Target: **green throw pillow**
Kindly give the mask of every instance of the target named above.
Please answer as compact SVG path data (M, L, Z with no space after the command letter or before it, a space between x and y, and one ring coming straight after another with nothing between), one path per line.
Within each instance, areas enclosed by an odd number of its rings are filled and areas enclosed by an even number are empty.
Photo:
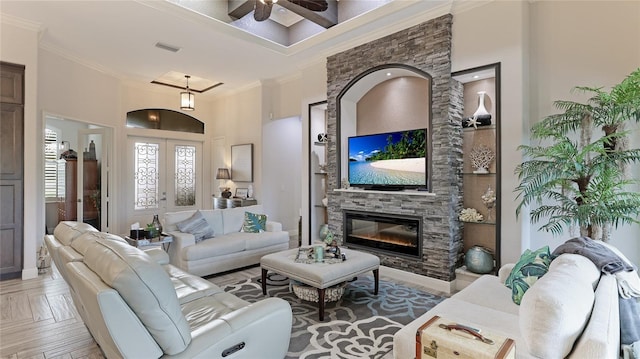
M249 212L245 212L244 222L241 231L249 233L258 233L266 231L266 226L267 216L263 214L256 214Z
M551 261L551 254L548 246L545 246L535 251L526 250L521 256L519 260L515 265L505 282L506 286L512 289L512 300L519 305L526 291L541 277L547 272Z

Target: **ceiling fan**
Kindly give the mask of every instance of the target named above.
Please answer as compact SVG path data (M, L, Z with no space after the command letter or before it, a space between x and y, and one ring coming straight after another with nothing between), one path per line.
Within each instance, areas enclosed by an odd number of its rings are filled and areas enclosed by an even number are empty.
M265 21L270 17L273 5L278 2L278 0L255 0L254 19L257 21ZM287 2L294 4L306 9L317 12L321 12L328 9L328 4L326 0L281 0L279 1Z

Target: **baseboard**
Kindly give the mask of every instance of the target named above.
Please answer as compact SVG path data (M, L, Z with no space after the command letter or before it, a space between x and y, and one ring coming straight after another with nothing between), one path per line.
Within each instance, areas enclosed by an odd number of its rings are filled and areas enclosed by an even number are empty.
M449 294L455 293L455 280L450 282L428 277L410 272L408 272L393 268L384 266L380 266L380 274L385 276L417 285L427 287L439 292L443 292Z
M31 268L23 269L22 274L22 280L24 280L33 279L38 277L38 268L34 267L35 268Z

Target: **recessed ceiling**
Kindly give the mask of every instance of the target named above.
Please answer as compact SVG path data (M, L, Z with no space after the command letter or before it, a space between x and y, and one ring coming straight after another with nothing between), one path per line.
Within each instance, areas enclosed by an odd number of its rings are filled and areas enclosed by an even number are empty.
M188 81L190 90L194 92L201 93L205 92L223 84L223 83L210 80L191 75L185 74L175 71L170 71L151 81L151 83L182 89L186 89L187 81L185 75L190 76Z
M49 0L0 0L1 23L37 32L39 62L49 63L53 54L129 83L169 92L176 90L150 83L172 71L177 73L175 83L184 87L184 74L191 74L190 86L197 86L196 78L225 83L200 96L216 96L253 86L261 81L289 77L300 74L304 68L323 62L328 56L363 44L386 35L451 12L454 0L385 0L383 5L367 11L359 11L356 5L367 6L379 0L340 0L339 7L350 3L355 7L352 14L342 13L337 25L326 29L318 25L322 30L288 46L266 39L234 25L234 20L228 14L228 2L224 0L201 1L197 0L118 0L67 1ZM170 52L155 46L158 42L178 48L178 52ZM185 8L185 4L204 7L196 10ZM308 20L302 20L289 25L296 28ZM272 24L283 27L279 22L269 19Z

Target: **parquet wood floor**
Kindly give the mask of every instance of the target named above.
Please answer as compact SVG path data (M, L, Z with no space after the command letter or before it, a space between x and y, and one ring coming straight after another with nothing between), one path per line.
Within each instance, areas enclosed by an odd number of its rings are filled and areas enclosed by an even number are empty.
M28 280L14 279L0 282L0 358L5 359L40 358L44 359L55 358L66 359L85 358L89 359L104 358L101 351L85 326L75 308L67 284L53 266L44 274L40 274L37 278Z

